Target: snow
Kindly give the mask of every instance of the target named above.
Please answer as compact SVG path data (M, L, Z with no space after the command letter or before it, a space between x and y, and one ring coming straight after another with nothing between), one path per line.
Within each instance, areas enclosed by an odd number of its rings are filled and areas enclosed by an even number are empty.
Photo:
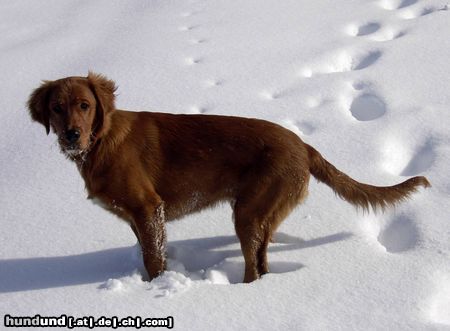
M450 15L448 0L285 0L251 0L57 1L18 0L0 3L0 66L3 77L0 106L0 217L0 314L16 316L111 316L174 317L175 330L450 330L450 147L449 85ZM133 234L126 224L87 200L84 185L74 165L60 154L54 135L46 136L43 127L31 122L25 106L29 93L44 80L86 74L90 70L105 74L119 85L117 106L124 109L187 113L221 114L263 118L284 125L320 151L333 164L356 179L376 185L390 185L416 175L426 175L433 187L415 194L411 200L384 214L364 214L336 197L327 186L311 181L309 199L283 223L268 250L271 273L250 284L242 284L244 262L234 231L228 204L168 224L168 271L150 283L142 280L144 269Z

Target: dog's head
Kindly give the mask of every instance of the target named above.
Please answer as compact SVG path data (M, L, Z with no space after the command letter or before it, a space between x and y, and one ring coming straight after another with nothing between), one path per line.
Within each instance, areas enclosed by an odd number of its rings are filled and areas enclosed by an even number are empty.
M53 81L44 81L40 87L33 91L28 102L28 106L32 119L44 125L48 134L51 128L57 136L62 151L68 156L80 155L89 150L92 142L105 134L110 128L110 115L115 110L114 99L114 93L116 89L114 82L101 75L90 72L87 77L69 77Z

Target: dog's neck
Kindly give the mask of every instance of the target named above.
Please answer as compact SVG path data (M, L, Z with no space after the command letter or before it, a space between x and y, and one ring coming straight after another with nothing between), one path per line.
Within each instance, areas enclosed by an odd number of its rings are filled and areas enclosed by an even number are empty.
M129 115L127 117L127 112L116 110L109 116L107 128L104 128L98 135L92 135L92 140L86 151L71 158L76 164L80 173L85 181L88 188L89 188L90 179L94 176L102 175L100 174L108 169L103 169L107 164L111 164L110 160L115 158L120 149L123 142L131 131L132 122Z

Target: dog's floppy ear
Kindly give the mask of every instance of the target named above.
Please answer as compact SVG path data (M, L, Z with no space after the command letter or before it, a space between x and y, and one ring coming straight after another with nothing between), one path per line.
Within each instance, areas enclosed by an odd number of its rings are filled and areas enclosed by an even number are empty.
M50 130L49 115L49 101L50 95L53 85L53 81L44 81L40 87L34 90L29 99L27 104L30 114L33 120L36 121L45 126L47 135L48 135Z
M95 122L93 128L93 134L98 138L108 131L110 126L110 117L111 113L115 110L115 97L114 93L116 89L115 83L104 76L99 74L94 73L89 71L87 78L91 89L95 96L97 103L96 115Z

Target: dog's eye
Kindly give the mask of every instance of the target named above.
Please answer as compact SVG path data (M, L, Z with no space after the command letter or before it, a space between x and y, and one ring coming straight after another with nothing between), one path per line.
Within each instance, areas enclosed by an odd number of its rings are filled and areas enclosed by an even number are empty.
M60 114L62 111L62 109L60 105L57 105L53 107L53 111L58 114Z
M80 108L83 110L87 110L89 107L89 105L87 103L83 102L80 104Z

